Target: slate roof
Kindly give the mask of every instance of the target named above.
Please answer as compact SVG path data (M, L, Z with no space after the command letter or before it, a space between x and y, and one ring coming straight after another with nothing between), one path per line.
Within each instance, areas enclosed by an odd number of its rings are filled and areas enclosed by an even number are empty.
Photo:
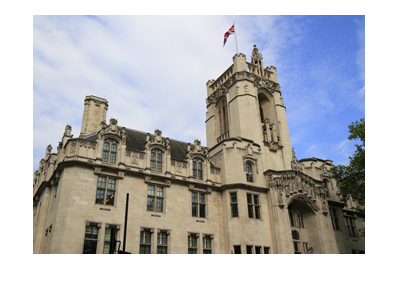
M125 130L127 149L138 151L143 151L146 143L146 139L147 133L140 131L135 130L126 128ZM186 160L187 148L188 143L172 139L169 139L169 144L171 148L171 158L178 160ZM81 136L80 138L91 141L95 142L98 136L99 131L85 136Z

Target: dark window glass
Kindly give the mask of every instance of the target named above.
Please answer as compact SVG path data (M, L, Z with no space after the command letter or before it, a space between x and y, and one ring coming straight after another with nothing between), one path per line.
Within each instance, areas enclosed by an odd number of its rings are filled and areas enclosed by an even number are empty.
M230 193L231 207L231 213L232 217L238 217L238 211L237 198L237 194L235 193Z
M239 245L235 245L234 248L234 254L241 254L241 246Z
M211 236L207 235L203 237L203 254L212 254L212 249L211 240L212 240Z
M98 226L96 225L88 225L87 227L86 225L85 235L84 246L83 250L83 254L96 254L97 245L98 231Z
M252 165L248 163L245 164L246 180L249 182L253 182L253 176Z
M98 180L96 196L95 204L103 204L107 205L112 206L115 204L116 186L116 179L112 178L104 177L99 177Z
M188 237L188 254L197 254L197 235L195 234L190 234Z
M150 167L152 171L162 172L162 155L161 151L154 151L156 152L151 152L151 154Z
M164 201L164 191L163 187L151 185L148 185L147 209L149 211L163 212L164 208L163 209Z
M248 254L252 254L252 248L254 247L247 245L246 248L246 253Z
M206 216L206 209L205 194L202 193L192 192L192 216L197 217L201 217L205 218Z
M105 190L101 189L98 189L96 195L96 204L104 204Z
M150 254L151 252L151 232L149 229L145 229L140 232L140 248L139 253L142 254Z
M168 246L168 235L166 231L160 231L157 236L157 254L167 254Z

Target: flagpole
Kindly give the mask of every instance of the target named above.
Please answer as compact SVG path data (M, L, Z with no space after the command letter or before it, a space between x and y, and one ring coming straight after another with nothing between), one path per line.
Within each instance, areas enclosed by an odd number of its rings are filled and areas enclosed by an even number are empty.
M236 25L235 27L235 37L236 47L236 51L237 53L235 54L238 54L238 47L237 42L237 38L236 33L237 35L237 30ZM233 24L235 25L235 23Z

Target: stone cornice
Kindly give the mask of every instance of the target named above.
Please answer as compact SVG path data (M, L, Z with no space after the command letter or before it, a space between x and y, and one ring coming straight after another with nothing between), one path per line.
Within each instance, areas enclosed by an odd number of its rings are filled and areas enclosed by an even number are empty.
M46 187L52 185L52 182L58 182L60 174L65 168L78 166L94 170L94 174L103 174L117 177L121 179L128 175L140 177L148 181L169 181L172 183L177 184L192 185L204 189L215 189L219 188L221 184L210 180L202 182L197 180L193 181L188 177L183 177L176 175L164 175L156 173L147 172L143 169L136 168L123 165L120 167L117 165L114 166L96 163L95 160L76 156L74 156L58 164L57 169L53 173L51 177L48 181L42 181L42 182L33 196L34 202L38 200ZM220 169L214 167L212 169Z

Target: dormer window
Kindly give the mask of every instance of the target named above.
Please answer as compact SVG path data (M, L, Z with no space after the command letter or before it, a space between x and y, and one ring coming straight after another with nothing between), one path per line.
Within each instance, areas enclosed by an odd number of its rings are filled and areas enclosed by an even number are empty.
M198 160L193 160L193 175L194 179L203 180L203 165L202 161Z
M151 171L162 172L162 166L163 154L161 151L157 150L153 150L151 153L150 163L150 167Z
M109 142L105 142L103 148L103 161L106 162L112 163L116 163L117 148L117 144Z

